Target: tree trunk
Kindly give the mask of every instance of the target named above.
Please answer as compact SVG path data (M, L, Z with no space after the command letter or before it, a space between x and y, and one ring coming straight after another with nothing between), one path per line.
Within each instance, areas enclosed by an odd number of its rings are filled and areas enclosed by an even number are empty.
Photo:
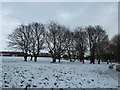
M27 61L27 55L24 56L24 61Z
M100 58L98 61L98 64L100 64Z
M33 56L31 54L31 59L30 60L32 61Z
M53 58L53 61L51 62L55 63L56 62L56 58Z
M93 55L90 61L90 64L95 64L95 60Z
M81 63L82 62L82 58L80 53L79 55L79 59Z
M84 65L84 51L82 54L82 61Z
M60 58L61 60L60 54L58 58L59 60L59 64L60 62Z
M80 59L81 63L82 61L84 65L84 53L82 51L80 55L81 56Z
M56 62L56 58L54 53L51 51L50 52L52 56L52 60L53 58L52 63L54 63Z
M24 56L24 61L27 61L27 51L25 51Z
M96 54L97 57L96 57L98 61L98 64L100 64L100 53L97 49Z
M82 61L84 65L84 56L83 54Z
M91 52L92 50L91 55L91 59L90 64L93 64L91 63L95 64L95 51L93 47L92 49Z
M83 65L84 63L84 58L83 60Z
M71 56L69 52L68 54L70 61L71 63L72 61Z
M76 59L75 57L73 63L74 61L75 63Z
M60 57L59 59L59 64L60 62Z
M35 63L37 60L37 56L35 56L34 59Z
M95 64L95 60L92 59L90 62L90 64Z

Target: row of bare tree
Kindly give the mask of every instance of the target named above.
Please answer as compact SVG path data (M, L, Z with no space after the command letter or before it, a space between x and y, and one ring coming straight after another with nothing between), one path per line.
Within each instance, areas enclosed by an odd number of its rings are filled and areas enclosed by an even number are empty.
M120 36L118 35L114 36L112 40L110 41L108 38L108 36L105 31L100 25L83 27L77 27L73 30L70 29L70 28L53 21L52 21L45 25L41 23L35 22L27 25L23 25L23 24L19 26L8 36L9 42L9 46L23 51L21 52L24 52L24 60L27 61L28 54L31 55L31 61L34 56L34 61L37 61L37 57L40 53L40 49L41 50L46 48L52 56L53 62L56 62L56 59L58 59L60 63L61 58L66 55L68 59L72 62L72 59L78 59L82 62L84 63L84 59L86 54L89 54L90 56L90 63L93 64L95 63L95 59L99 60L98 61L98 65L100 63L101 59L106 59L106 56L113 55L112 59L119 59L118 56L120 55L116 54L119 52L118 47L120 44L118 45L119 42L116 40L120 39ZM109 57L108 59L110 59Z

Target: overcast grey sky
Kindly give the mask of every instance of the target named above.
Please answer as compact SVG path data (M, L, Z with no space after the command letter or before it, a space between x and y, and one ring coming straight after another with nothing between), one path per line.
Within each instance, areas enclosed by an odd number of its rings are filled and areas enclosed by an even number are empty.
M34 2L36 3L30 2L15 2L17 3L11 2L2 3L2 32L0 36L0 42L2 42L2 46L0 49L1 50L9 50L9 48L7 48L7 42L6 44L8 34L9 34L14 30L16 26L22 24L20 23L26 24L31 22L36 21L46 24L48 21L53 20L57 21L62 24L69 26L72 28L76 28L74 27L79 26L98 25L101 25L105 29L108 34L110 38L114 35L118 33L118 3L116 2L73 2Z

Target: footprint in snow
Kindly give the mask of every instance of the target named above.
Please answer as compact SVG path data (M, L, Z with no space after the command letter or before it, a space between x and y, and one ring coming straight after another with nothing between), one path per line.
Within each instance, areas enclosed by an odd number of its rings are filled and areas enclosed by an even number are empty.
M33 79L34 79L34 77L30 77Z
M33 87L37 87L37 85L33 85Z
M54 85L57 85L57 83L54 83Z
M31 79L27 80L31 82L32 80Z
M91 80L94 81L94 79Z
M5 85L5 87L8 87L8 85Z

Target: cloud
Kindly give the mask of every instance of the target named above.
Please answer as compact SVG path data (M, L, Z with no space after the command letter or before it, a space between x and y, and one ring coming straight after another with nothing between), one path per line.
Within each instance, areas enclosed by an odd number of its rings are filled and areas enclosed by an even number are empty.
M8 17L8 16L12 14L12 10L8 9L2 9L2 13L0 17L1 17L1 20L0 21L2 21L1 24L2 26L0 36L0 42L2 42L2 47L1 45L0 50L4 50L7 49L7 40L8 34L10 34L14 29L18 24L19 26L19 21L18 23L15 19Z
M0 1L0 42L2 42L2 3ZM0 51L2 48L2 43L0 46Z
M4 42L5 43L4 47L6 47L6 40L8 34L12 32L15 28L17 26L22 23L26 24L32 22L32 21L36 21L44 23L46 23L50 20L55 20L62 24L69 26L74 29L77 26L97 25L102 25L103 27L109 35L111 37L117 33L118 31L118 24L117 20L118 20L117 2L106 3L96 2L97 3L91 2L85 2L87 3L82 2L78 3L80 2L60 2L45 2L47 3L41 2L37 3L33 2L32 3L26 2L22 3L17 2L17 3L12 2L10 3L3 3L3 11L2 15L3 23L2 33L0 34L0 38L2 35L2 42Z
M70 19L70 14L66 12L67 13L61 13L59 16L60 18L65 19Z

